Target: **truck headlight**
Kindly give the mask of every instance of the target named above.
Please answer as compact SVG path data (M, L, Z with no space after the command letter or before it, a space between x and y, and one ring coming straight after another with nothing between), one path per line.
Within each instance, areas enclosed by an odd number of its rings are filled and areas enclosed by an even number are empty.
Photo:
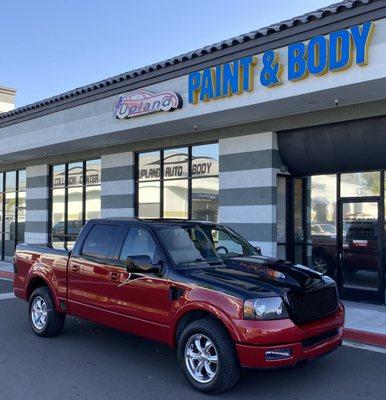
M270 297L266 298L247 299L244 303L244 319L253 320L271 320L284 319L289 317L287 310L283 302L281 297Z

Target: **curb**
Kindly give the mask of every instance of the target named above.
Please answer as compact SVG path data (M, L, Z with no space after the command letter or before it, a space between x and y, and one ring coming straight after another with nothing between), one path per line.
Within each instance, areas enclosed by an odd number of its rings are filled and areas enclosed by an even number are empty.
M12 279L12 281L14 277L14 273L6 271L1 271L0 269L0 278Z
M382 334L365 331L358 330L349 328L344 328L344 339L355 342L386 348L386 335Z

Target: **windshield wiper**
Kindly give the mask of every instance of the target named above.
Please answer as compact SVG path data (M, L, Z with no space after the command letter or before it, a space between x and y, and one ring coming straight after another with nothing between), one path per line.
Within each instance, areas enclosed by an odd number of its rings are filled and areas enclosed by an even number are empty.
M230 253L229 257L227 254L224 254L224 258L229 259L237 257L244 257L244 255L242 254L234 253Z
M222 260L218 259L211 259L199 258L192 261L181 263L177 264L180 266L185 266L194 265L200 263L206 263L210 265L218 265L223 264Z
M210 265L216 265L221 264L223 263L221 259L219 258L215 258L211 259L199 258L201 259L196 259L197 262L204 262L209 264Z

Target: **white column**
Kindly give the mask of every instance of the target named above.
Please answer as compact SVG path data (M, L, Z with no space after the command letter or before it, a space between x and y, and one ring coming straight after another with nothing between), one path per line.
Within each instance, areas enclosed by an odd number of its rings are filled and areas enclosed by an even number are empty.
M25 234L25 242L32 244L44 244L48 243L49 195L49 166L45 164L28 167L26 169L26 211Z
M134 217L135 189L134 156L133 151L102 156L101 161L102 175L101 184L101 214L102 218L113 217Z

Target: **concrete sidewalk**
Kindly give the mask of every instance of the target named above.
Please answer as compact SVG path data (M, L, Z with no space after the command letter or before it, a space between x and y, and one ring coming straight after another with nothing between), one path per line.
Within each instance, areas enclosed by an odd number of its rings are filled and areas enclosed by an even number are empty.
M348 340L377 346L386 347L386 306L375 305L355 302L343 301L346 308L345 339ZM11 262L2 261L0 264L0 278L12 279L13 275L13 266Z
M346 327L351 329L360 330L364 330L380 334L386 334L386 306L368 304L345 301L344 302L346 309Z
M0 271L4 271L13 273L14 272L13 268L13 264L11 262L1 261L0 262Z

